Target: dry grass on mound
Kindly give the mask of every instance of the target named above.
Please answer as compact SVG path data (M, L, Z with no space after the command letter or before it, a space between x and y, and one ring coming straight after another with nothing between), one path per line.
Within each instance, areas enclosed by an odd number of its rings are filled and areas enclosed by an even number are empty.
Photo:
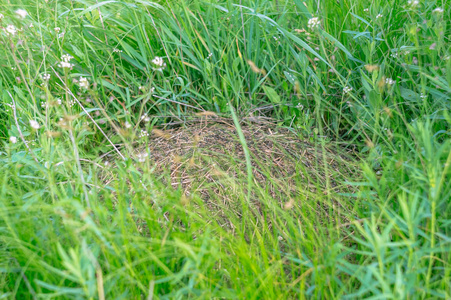
M141 146L136 149L135 156L145 152L150 153L149 158L157 174L161 174L161 178L176 188L182 188L187 196L195 193L207 200L214 194L226 202L247 187L246 163L244 151L238 137L237 130L230 119L217 119L181 127L162 130L154 128L146 146ZM266 190L275 199L288 199L299 193L317 193L319 189L326 194L327 181L329 186L329 191L341 189L339 182L340 174L352 172L352 165L348 154L338 153L330 147L325 147L324 152L321 148L301 139L290 130L278 127L268 122L263 124L247 123L241 125L251 156L254 184Z

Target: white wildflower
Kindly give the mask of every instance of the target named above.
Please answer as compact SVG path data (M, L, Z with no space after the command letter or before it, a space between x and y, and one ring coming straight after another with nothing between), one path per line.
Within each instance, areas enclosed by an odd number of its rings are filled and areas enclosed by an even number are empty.
M409 6L414 7L418 6L419 5L419 1L417 0L409 0L407 3Z
M81 76L79 80L79 85L81 88L88 89L89 87L89 83L87 79L88 78L85 78Z
M148 136L149 136L149 134L146 130L142 129L139 135L140 139L141 138Z
M50 74L42 74L42 78L44 81L48 81L50 78Z
M437 9L436 7L433 11L433 13L438 13L439 14L444 12L444 9L439 7Z
M8 26L4 29L6 34L7 35L15 35L17 32L17 28L13 25L6 25Z
M149 122L150 120L150 119L147 114L148 113L144 113L141 117L141 121L142 120L145 122Z
M423 93L421 93L420 96L420 98L424 100L425 99L427 99L427 95Z
M4 17L4 15L0 13L0 19L1 21Z
M59 37L60 39L64 37L65 33L63 32L62 32L58 35L58 39Z
M136 155L138 162L145 162L147 157L148 157L148 153L141 153Z
M34 120L30 120L29 123L30 121L30 125L33 129L37 129L36 130L40 128L40 126L38 122Z
M391 78L386 78L385 83L389 85L392 85L396 82Z
M28 15L27 11L23 9L19 9L14 12L19 16L19 17L23 19L24 18Z
M152 61L152 63L156 65L158 68L155 69L160 71L166 67L166 63L163 60L163 58L156 56L158 57L155 57Z
M125 128L129 129L130 128L133 126L127 121L125 123Z
M17 143L17 138L15 136L11 136L9 139L9 141L13 144Z
M59 67L64 68L66 68L70 69L75 65L67 62L62 62L59 64Z
M66 68L70 69L75 65L69 62L73 57L67 54L66 54L61 57L61 61L58 66L62 68Z
M346 86L343 90L344 93L346 94L350 93L353 89L352 87Z
M319 27L320 23L319 19L318 17L314 17L310 19L309 20L307 26L307 27L311 29L315 29L315 28Z
M73 58L72 56L68 54L65 54L61 57L62 61L66 62L70 62L71 58L72 60Z
M378 14L376 17L376 19L382 18L384 16L382 14Z
M114 47L113 52L119 53L123 52L123 51L116 48L115 49Z
M60 27L55 27L54 30L56 33L59 33L61 29Z
M365 12L369 12L369 8L365 8L364 11Z

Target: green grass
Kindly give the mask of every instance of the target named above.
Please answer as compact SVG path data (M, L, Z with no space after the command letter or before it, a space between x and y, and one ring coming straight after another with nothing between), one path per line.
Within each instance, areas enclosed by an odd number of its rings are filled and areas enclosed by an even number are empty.
M451 298L451 137L451 7L449 1L419 1L418 5L391 0L362 1L264 0L190 0L151 2L146 0L3 0L0 5L0 156L0 298L13 299L59 298L64 299L183 299L187 298L298 299L447 299ZM187 199L182 190L172 188L153 169L151 155L144 163L138 162L133 150L147 144L140 134L164 123L189 120L203 110L238 121L243 118L258 115L272 118L318 148L319 157L312 170L303 170L302 162L293 163L299 171L294 178L299 190L291 199L285 192L287 183L280 182L276 197L268 187L257 184L252 175L254 165L264 163L247 153L247 168L218 182L230 188L231 204L219 193L207 203L194 193ZM354 153L355 173L330 169L325 149ZM70 70L59 66L65 54L72 56ZM151 60L161 56L167 66L161 70ZM319 27L308 28L308 21L318 16ZM88 79L89 88L80 87L80 76ZM14 11L24 9L29 13L23 20ZM331 186L331 178L339 183L339 192ZM29 120L38 121L39 129L32 128ZM240 133L239 139L244 146L248 141ZM104 165L106 152L111 163ZM318 187L310 192L309 184Z

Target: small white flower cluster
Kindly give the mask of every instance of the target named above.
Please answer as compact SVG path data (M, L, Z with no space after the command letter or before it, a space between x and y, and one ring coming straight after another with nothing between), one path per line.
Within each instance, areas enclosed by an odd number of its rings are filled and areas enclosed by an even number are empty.
M386 84L391 85L395 84L395 81L391 78L386 78L385 81Z
M72 99L71 100L70 99L68 103L70 107L74 106L76 102L74 101L76 100Z
M36 130L40 128L40 126L38 122L34 120L30 120L29 122L31 127Z
M211 56L212 58L213 53L209 53L209 56L208 54L207 58L208 60Z
M314 18L310 18L307 25L308 28L313 29L318 28L320 24L320 21L318 17L312 17Z
M376 17L376 19L379 19L383 17L383 15L382 14L378 14Z
M433 13L435 13L440 14L444 12L444 9L439 7L437 9L436 7L433 11Z
M166 67L166 63L164 62L162 57L157 57L159 56L155 57L152 61L153 64L156 65L157 69L156 67L155 70L161 71Z
M17 33L18 29L13 25L10 24L9 26L8 24L6 28L4 28L4 31L7 36L11 35L13 36Z
M426 100L428 96L426 94L422 93L420 94L420 98L424 100L425 98Z
M17 143L17 138L15 136L11 136L9 139L9 141L13 144Z
M140 162L145 162L148 156L148 153L144 152L144 153L137 154L136 157L139 163Z
M61 57L61 62L57 65L62 68L73 69L71 68L75 65L69 62L73 57L67 54L66 54Z
M365 12L369 12L369 8L365 8L364 11Z
M119 53L123 52L123 51L116 48L114 48L113 51L113 53Z
M143 138L149 136L149 134L146 130L142 129L139 135L140 138Z
M45 74L47 73L43 74L42 73L42 78L44 81L48 81L50 78L50 74Z
M81 76L79 80L79 86L84 89L88 89L89 87L89 83L87 79L88 78L85 78Z
M132 127L132 126L127 120L125 123L125 128L128 129Z
M19 9L14 12L19 16L17 17L19 17L23 19L28 15L27 11L23 9Z
M43 101L41 101L41 107L43 108L47 108L48 106L47 102Z
M410 0L407 2L408 6L415 7L419 5L419 1L417 0Z
M344 93L346 94L350 93L353 89L352 87L346 86L343 90Z
M146 87L144 86L139 86L138 88L139 90L144 92L146 91ZM151 87L150 89L150 93L151 93L153 94L155 90L155 87Z
M0 22L4 17L4 15L0 13Z
M141 117L141 121L142 120L145 122L149 122L150 120L150 119L147 114L148 113L144 113Z

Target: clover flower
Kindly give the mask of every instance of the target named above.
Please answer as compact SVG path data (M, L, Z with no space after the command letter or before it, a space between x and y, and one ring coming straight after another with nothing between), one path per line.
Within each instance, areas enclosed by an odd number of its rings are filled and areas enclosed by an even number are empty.
M314 18L310 18L307 25L308 28L313 29L318 28L320 24L320 21L318 17L312 17Z
M136 155L138 162L145 162L147 157L148 157L148 153L144 152L146 153L141 153Z
M14 12L21 18L24 19L28 14L26 10L22 9L19 9Z
M352 87L346 86L345 88L344 86L343 92L346 94L350 93L353 89Z
M153 64L157 66L156 70L160 71L162 70L166 67L166 63L164 62L162 57L157 57L159 56L155 57L152 61Z
M146 130L142 129L139 135L140 138L145 138L143 137L149 136L149 134Z
M418 6L419 5L419 1L417 0L409 0L407 3L409 6L414 7Z
M142 120L145 122L149 122L150 120L150 119L147 114L148 113L144 113L141 117L141 121Z
M34 120L30 120L29 123L30 121L30 125L33 129L37 129L36 130L40 128L40 126L38 122Z
M395 81L391 78L386 78L385 83L389 85L391 85L395 84Z
M11 25L7 25L7 26L4 30L7 36L8 35L12 35L14 36L17 32L17 28L13 25L9 24Z
M391 78L386 78L385 81L385 83L389 85L392 85L396 82Z
M88 89L89 87L89 83L87 79L88 78L85 78L81 76L79 80L79 85L81 88Z
M62 68L66 68L70 69L75 65L69 62L73 57L67 54L66 54L61 57L61 62L57 65Z

